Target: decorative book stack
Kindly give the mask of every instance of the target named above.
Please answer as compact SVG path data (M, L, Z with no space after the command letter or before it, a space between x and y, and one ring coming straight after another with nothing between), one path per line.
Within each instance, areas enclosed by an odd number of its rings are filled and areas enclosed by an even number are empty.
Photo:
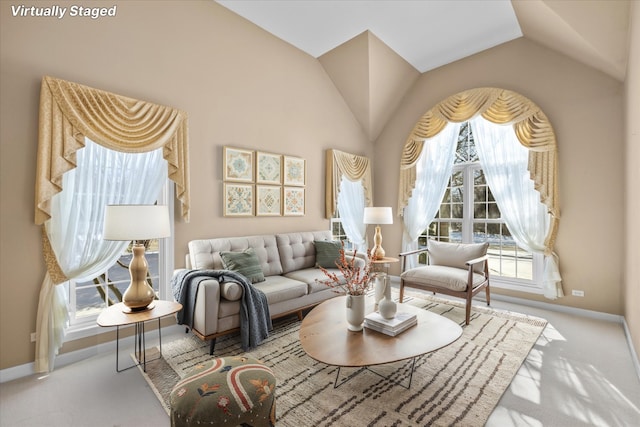
M409 328L417 324L417 318L416 314L401 312L397 313L392 319L385 319L377 312L373 312L365 316L364 325L365 327L390 336L395 336Z

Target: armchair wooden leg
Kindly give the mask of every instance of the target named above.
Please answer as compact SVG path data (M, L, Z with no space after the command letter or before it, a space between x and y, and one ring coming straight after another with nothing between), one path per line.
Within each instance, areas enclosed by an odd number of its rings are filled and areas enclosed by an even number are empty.
M488 283L485 289L486 297L487 306L490 306L490 287Z
M467 301L466 308L465 325L469 325L470 321L471 304L470 301Z
M401 303L403 302L404 290L404 284L402 280L401 279L399 294L399 302Z
M212 355L213 355L216 342L216 338L212 338L210 341L210 345L209 354Z

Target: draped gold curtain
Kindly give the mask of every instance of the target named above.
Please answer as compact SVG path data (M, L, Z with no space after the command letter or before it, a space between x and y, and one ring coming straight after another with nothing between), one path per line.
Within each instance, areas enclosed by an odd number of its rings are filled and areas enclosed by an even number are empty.
M76 167L76 151L84 146L85 137L112 150L135 153L151 151L163 147L163 157L168 161L168 176L176 185L176 197L181 203L181 214L185 222L189 221L190 198L189 190L188 135L188 121L186 113L176 109L133 99L47 76L44 76L41 85L39 121L39 138L35 198L35 224L42 225L50 218L51 198L62 189L62 177L64 173Z
M550 252L554 245L559 219L559 208L557 184L557 149L554 131L548 119L538 106L518 93L498 88L477 88L458 93L444 100L428 111L419 119L405 142L400 163L400 178L398 198L398 212L401 216L415 186L416 174L416 162L420 156L425 139L435 136L450 122L464 122L478 115L493 123L504 125L508 124L513 125L515 133L521 144L529 149L528 169L536 190L540 193L541 202L546 205L551 216L552 222L545 244Z
M331 219L336 211L338 195L342 178L345 175L350 181L362 181L365 197L365 206L372 206L372 180L370 160L366 157L356 155L332 149L328 149L326 153L326 186L325 209L326 218Z

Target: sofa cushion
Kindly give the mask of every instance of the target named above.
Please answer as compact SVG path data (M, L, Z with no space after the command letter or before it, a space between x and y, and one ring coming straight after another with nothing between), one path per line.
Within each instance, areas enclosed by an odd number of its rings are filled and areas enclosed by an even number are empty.
M282 269L282 273L287 273L306 268L311 268L315 267L316 257L315 245L312 243L316 240L332 240L331 230L323 230L325 231L305 232L277 234L275 236L280 257Z
M268 276L264 282L256 283L255 287L263 292L266 296L269 305L301 297L308 294L308 288L306 283L282 276Z
M430 239L428 243L429 265L436 265L452 267L467 270L466 262L470 260L484 256L487 252L489 243L465 244L442 242ZM483 267L481 263L474 266L474 271L479 272L483 272Z
M327 280L328 278L322 271L317 268L309 268L295 271L285 274L285 277L306 283L308 286L308 293L314 293L323 290L329 289L329 287L323 283L319 283L315 280ZM337 268L327 270L342 278L341 272Z
M342 248L342 243L339 241L335 241L315 240L314 244L316 252L316 266L326 268L335 268L336 266L335 262L340 256L340 251Z
M225 251L221 251L220 254L226 269L234 271L244 276L253 283L265 281L265 277L262 270L258 259L253 248L249 248L241 252Z

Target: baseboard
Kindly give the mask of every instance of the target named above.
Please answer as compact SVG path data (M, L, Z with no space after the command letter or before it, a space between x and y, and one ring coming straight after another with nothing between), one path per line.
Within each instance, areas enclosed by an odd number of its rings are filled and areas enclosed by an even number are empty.
M79 362L88 358L106 353L115 354L116 348L116 340L108 342L66 353L60 354L55 358L54 369L58 369L67 365ZM38 374L35 370L35 362L25 364L0 370L0 383L2 383ZM176 334L180 333L184 334L184 327L179 325L173 326L163 327L163 334L162 332L163 341ZM47 376L47 373L40 373L41 378ZM153 338L150 342L154 342Z
M640 362L631 338L631 333L629 329L625 318L623 318L623 323L626 339L627 337L627 342L631 355L638 378L640 379Z
M548 303L541 301L537 301L491 293L491 299L501 301L522 305L553 311L585 317L618 323L623 323L623 317L619 315L583 309L561 305Z

